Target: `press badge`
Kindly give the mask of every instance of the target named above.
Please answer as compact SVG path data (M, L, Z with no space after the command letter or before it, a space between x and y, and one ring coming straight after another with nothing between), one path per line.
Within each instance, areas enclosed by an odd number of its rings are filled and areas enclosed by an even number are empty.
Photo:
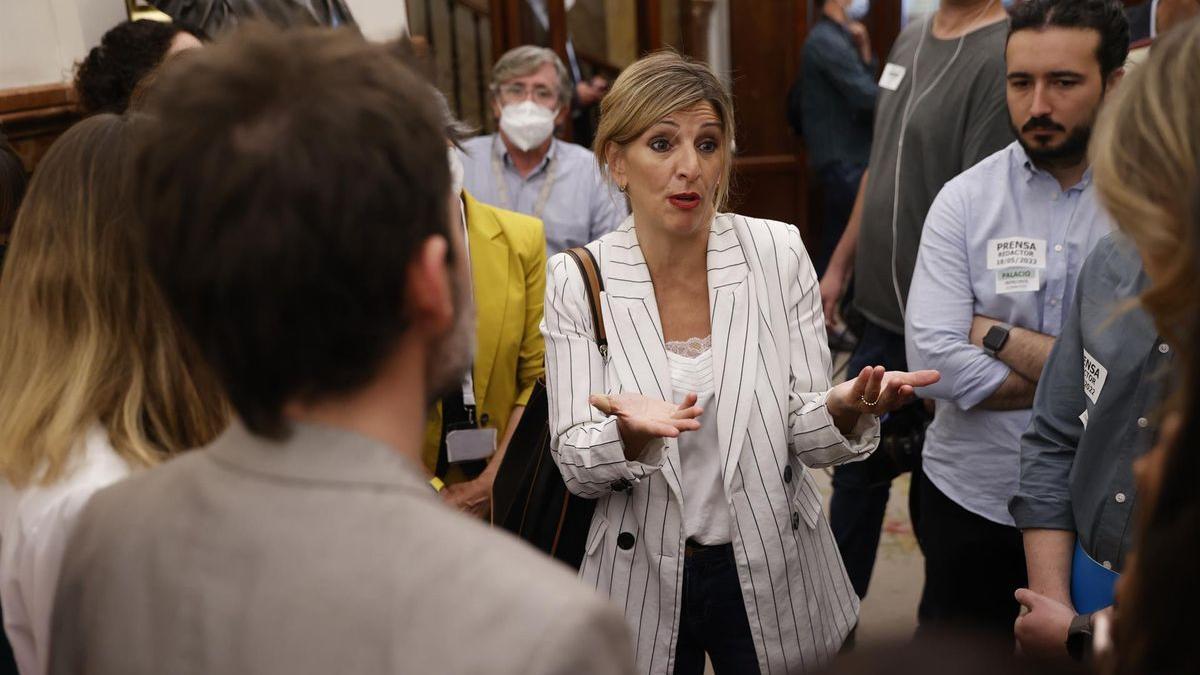
M906 75L906 68L902 66L892 63L888 63L885 67L878 83L880 87L892 91L896 91Z
M490 457L496 452L496 430L492 428L482 429L465 429L449 431L446 436L447 462L454 463L482 460Z
M1083 389L1086 396L1095 404L1104 387L1107 376L1107 369L1084 349L1083 378Z
M1046 267L1046 240L1021 237L1009 237L1009 238L989 240L987 248L987 269L995 271L996 294L1002 294L1025 292L1037 292L1040 288L1040 271Z

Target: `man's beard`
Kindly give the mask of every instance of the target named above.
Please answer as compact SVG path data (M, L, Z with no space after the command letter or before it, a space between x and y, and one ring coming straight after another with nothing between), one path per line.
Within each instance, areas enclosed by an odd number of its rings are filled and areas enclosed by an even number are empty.
M455 321L450 331L438 340L430 351L426 367L427 397L432 404L460 385L473 360L475 348L475 312L468 282L457 274L452 274L455 310ZM459 264L466 264L461 259Z
M1010 127L1029 158L1036 166L1073 166L1083 161L1086 157L1092 131L1092 122L1085 123L1070 130L1065 139L1053 146L1032 145L1022 133L1039 129L1063 130L1062 126L1045 117L1030 119L1021 130L1010 122Z

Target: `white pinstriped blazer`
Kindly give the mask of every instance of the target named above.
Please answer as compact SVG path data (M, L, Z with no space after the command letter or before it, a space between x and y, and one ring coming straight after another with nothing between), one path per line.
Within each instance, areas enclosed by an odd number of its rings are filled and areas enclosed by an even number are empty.
M830 661L857 620L858 606L821 506L822 499L805 466L821 467L867 456L878 443L878 421L866 415L848 439L837 430L825 406L831 367L816 276L794 226L722 213L711 224L707 260L716 395L700 421L717 426L724 481L733 523L733 547L761 673L802 673ZM667 438L650 444L640 461L626 461L614 417L607 418L588 404L589 393L634 392L673 401L669 368L653 286L630 218L617 230L588 245L599 264L605 287L601 304L609 345L607 359L596 347L583 279L576 264L560 253L549 260L544 324L552 449L570 491L598 499L580 577L621 606L634 633L638 670L647 673L671 673L674 667L685 540L677 442Z

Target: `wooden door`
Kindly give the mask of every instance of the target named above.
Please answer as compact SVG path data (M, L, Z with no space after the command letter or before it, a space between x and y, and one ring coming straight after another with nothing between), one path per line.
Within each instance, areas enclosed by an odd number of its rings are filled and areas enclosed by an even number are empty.
M800 141L789 129L786 119L786 94L798 71L803 40L808 28L807 2L803 0L730 0L730 43L737 136L737 150L734 167L732 211L749 216L775 219L799 226L804 242L811 246L814 239L806 213L808 181L804 155Z

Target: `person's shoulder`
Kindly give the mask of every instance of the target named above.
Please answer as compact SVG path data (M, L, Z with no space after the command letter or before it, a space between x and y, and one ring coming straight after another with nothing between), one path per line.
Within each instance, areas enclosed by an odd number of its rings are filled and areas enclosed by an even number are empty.
M506 209L479 201L468 194L469 199L468 206L470 215L492 219L515 249L524 252L530 252L539 248L544 251L545 244L544 222L535 217Z
M490 153L495 136L491 134L477 136L465 140L460 143L462 152L472 158L485 157Z
M96 492L124 479L132 473L132 468L113 448L103 427L94 424L77 443L65 474L57 481L48 485L34 484L20 490L12 490L14 525L27 533L70 524Z
M831 20L825 19L821 19L814 24L805 41L806 50L810 44L815 48L829 45L845 39L843 31Z
M1005 48L1009 31L1010 21L1007 17L981 27L972 32L968 37L976 53L988 64L994 64L998 63L1003 67L1006 62Z
M1142 272L1142 262L1137 250L1131 241L1118 230L1106 234L1097 241L1081 267L1080 276L1081 284L1086 278L1103 277L1115 284L1136 279Z
M799 229L793 225L785 222L730 213L722 213L716 217L713 227L713 236L718 239L717 246L723 247L720 238L730 232L737 232L746 258L751 266L758 265L760 260L779 260L785 256L797 260L807 259L807 253L800 236Z
M458 628L470 634L479 631L498 633L510 631L515 639L528 639L531 646L543 639L547 630L568 615L588 617L588 621L602 622L615 615L604 600L592 590L581 585L570 569L503 531L494 529L438 504L430 504L421 518L423 531L437 533L437 547L429 547L422 566L446 579L455 579L454 584L438 584L439 603L447 607L474 607L475 611L455 617L460 621ZM493 621L499 612L508 618L499 625ZM407 571L401 568L396 573L407 578Z
M137 514L163 497L176 494L176 488L182 483L190 480L212 463L206 449L190 451L152 468L134 473L127 478L97 491L89 503L86 510L92 513L95 526L121 528L127 525L125 518Z
M556 152L559 157L572 163L580 163L595 164L596 161L594 153L589 149L576 143L556 139Z
M915 49L915 45L920 41L922 32L926 29L926 21L923 19L911 21L901 30L893 44L892 50L888 55L889 62L893 55L898 53L896 49L905 50Z
M786 240L788 236L794 233L798 234L798 230L793 225L780 221L743 215L734 213L721 213L716 216L713 226L714 233L721 233L732 228L739 229L754 238L756 244L761 240L770 242Z
M1008 184L1006 177L1013 169L1019 154L1019 145L1017 141L1013 142L979 161L946 183L942 189L942 193L961 195L968 198L978 198L1005 189Z

